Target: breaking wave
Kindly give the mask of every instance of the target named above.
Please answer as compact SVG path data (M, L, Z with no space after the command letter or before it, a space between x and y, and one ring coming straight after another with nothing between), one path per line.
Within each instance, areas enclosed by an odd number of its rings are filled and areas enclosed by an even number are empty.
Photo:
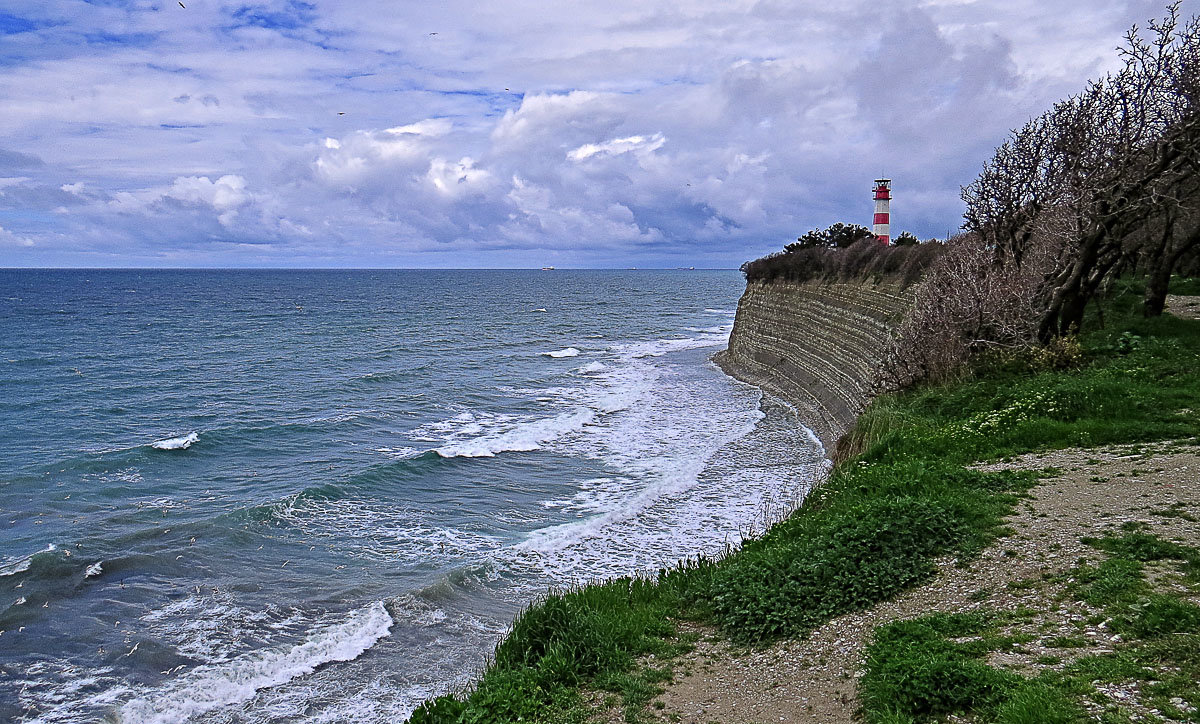
M542 444L558 438L565 434L581 429L595 418L595 412L589 409L580 407L571 412L561 414L551 418L524 423L504 432L485 435L480 437L435 448L435 452L443 458L462 457L492 457L503 452L526 452L540 449Z
M26 556L15 559L11 559L0 564L0 577L5 577L15 575L29 570L35 556L56 550L55 544L48 544L47 548L35 552Z
M222 664L201 666L181 676L150 696L129 701L118 712L119 721L143 724L172 724L217 708L249 700L261 689L279 685L311 673L323 664L355 659L389 633L394 622L381 600L368 607L352 613L346 621L316 630L303 642L285 649L252 652Z
M199 440L199 433L193 432L186 435L159 440L152 443L150 447L163 450L170 450L187 449Z
M605 371L609 367L601 362L591 362L580 367L576 371L581 374L593 374Z

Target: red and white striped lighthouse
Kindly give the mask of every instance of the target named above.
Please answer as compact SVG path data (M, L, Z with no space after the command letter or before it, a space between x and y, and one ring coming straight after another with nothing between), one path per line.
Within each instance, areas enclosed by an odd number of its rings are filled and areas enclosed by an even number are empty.
M883 245L890 245L890 205L891 195L890 188L891 180L884 178L875 180L873 192L875 203L873 230L876 240Z

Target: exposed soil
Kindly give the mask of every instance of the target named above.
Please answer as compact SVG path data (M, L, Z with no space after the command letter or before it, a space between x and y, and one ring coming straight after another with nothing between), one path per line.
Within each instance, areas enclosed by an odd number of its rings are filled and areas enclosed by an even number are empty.
M694 651L675 660L676 677L645 711L648 718L685 724L852 723L859 708L855 686L862 673L865 649L876 626L934 612L965 612L978 609L1029 612L1007 628L1004 633L1029 636L1031 642L991 656L989 663L1031 675L1046 667L1062 668L1078 656L1108 652L1121 645L1120 637L1089 621L1103 618L1067 594L1064 574L1081 563L1101 561L1103 554L1081 542L1081 538L1118 534L1123 523L1145 523L1146 531L1164 539L1200 546L1200 447L1190 442L1091 449L1072 449L1035 454L980 469L1056 470L1054 475L1039 482L1008 522L1012 532L964 566L951 559L942 560L931 583L869 609L832 620L805 639L784 641L764 648L748 649L734 646L713 629L684 622L682 629L700 637ZM1164 715L1141 702L1136 684L1101 686L1101 692L1130 715ZM1200 320L1200 296L1170 295L1166 310L1180 317ZM1184 591L1166 565L1150 564L1146 573L1157 589ZM614 722L623 720L610 708L600 716ZM1083 702L1094 714L1103 708L1095 702Z
M1200 296L1167 295L1165 311L1180 317L1191 319L1200 319Z
M1115 533L1129 520L1145 523L1150 534L1195 545L1200 541L1200 451L1191 444L1163 444L1055 451L1022 457L1011 462L981 467L988 469L1057 469L1061 472L1033 489L1009 521L1012 532L963 568L951 560L941 561L934 581L869 610L840 617L823 626L806 639L781 642L766 648L747 650L730 645L711 630L704 630L695 651L675 661L677 676L647 713L662 720L690 724L744 724L774 722L851 722L858 707L855 691L867 643L876 625L935 612L962 612L981 609L1013 611L1023 606L1032 613L1006 632L1034 634L1033 642L993 656L990 663L1031 674L1047 666L1061 667L1077 656L1110 651L1121 642L1101 625L1084 623L1095 612L1063 595L1063 583L1046 580L1074 568L1082 558L1095 563L1104 555L1081 542L1080 538ZM1106 693L1131 711L1139 711L1137 691L1114 688ZM1075 640L1068 648L1056 645L1067 638ZM1163 584L1170 585L1170 574L1160 574Z

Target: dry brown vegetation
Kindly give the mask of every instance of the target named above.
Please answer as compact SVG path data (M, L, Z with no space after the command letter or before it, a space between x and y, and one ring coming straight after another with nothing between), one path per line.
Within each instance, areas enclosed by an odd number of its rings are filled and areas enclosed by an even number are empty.
M907 246L884 246L871 239L856 242L845 248L795 247L743 264L741 268L749 282L778 280L797 281L846 281L898 277L906 286L917 281L942 252L943 244L929 243Z

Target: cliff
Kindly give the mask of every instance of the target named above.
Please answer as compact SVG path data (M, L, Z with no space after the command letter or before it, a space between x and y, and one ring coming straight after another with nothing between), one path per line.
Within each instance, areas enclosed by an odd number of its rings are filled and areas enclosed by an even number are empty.
M839 439L853 424L877 389L881 366L891 338L891 333L912 305L912 286L905 288L899 280L886 280L879 282L751 281L740 299L728 349L716 354L714 359L728 375L759 387L793 405L831 455Z

